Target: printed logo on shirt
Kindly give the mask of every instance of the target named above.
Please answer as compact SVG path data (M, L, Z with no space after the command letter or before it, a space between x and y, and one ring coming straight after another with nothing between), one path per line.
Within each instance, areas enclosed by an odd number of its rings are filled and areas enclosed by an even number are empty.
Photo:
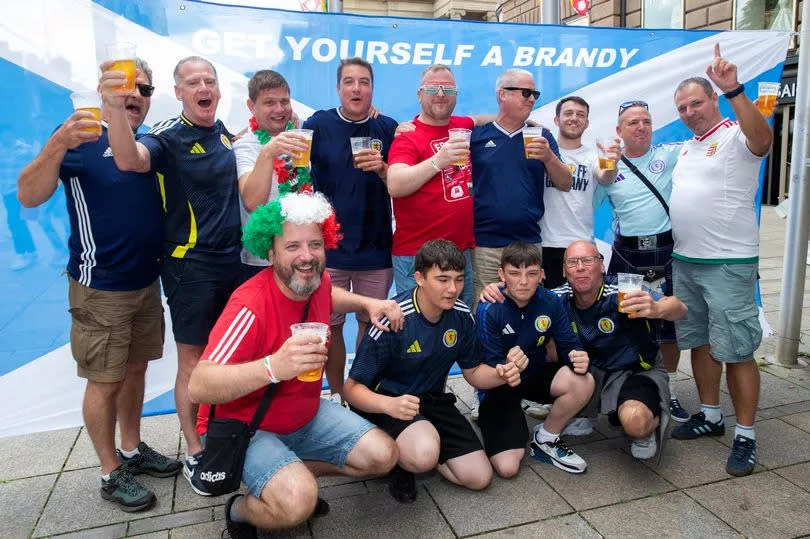
M195 142L191 148L189 153L194 154L204 154L206 153L204 148L197 142Z
M372 149L381 153L382 153L383 149L383 144L381 140L376 138L371 140L371 149Z
M706 156L709 157L714 156L718 150L719 142L715 141L709 147L707 151Z
M567 167L569 171L569 172L573 174L576 171L577 167L575 164L570 164L566 164Z
M543 335L539 337L536 343L536 347L539 347L543 345L545 341L545 335Z
M448 348L454 347L457 342L457 331L454 329L449 329L445 331L442 340L443 344Z
M551 322L549 317L545 315L542 315L537 317L534 324L537 331L543 333L547 331L549 327Z
M109 157L113 157L113 153L109 145L102 155L102 157L106 158Z
M603 333L608 334L613 333L614 329L615 329L613 321L609 318L605 317L599 320L598 325L599 330Z
M665 167L664 160L656 159L651 162L648 167L649 172L657 174L663 171Z
M229 139L223 134L219 137L222 143L226 148L230 150L232 149L232 145Z
M470 198L470 187L472 183L472 170L469 160L464 166L451 165L441 170L438 174L442 182L444 200L448 202L456 202ZM443 145L447 142L447 138L430 141L430 146L434 153L438 153Z
M502 330L502 334L507 335L514 334L515 332L508 323L507 324Z
M486 148L495 148L496 146L496 145L493 140L489 140L484 146Z
M418 340L414 340L412 344L410 346L406 351L406 353L420 353L422 350Z

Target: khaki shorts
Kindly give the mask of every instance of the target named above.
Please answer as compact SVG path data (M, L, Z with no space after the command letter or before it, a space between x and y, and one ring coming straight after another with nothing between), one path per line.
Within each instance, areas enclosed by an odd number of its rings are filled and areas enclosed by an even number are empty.
M77 376L98 382L112 383L122 381L126 376L128 362L141 362L158 359L162 356L164 332L165 328L158 280L148 287L132 291L106 291L89 288L69 277L69 308L72 318L70 339L72 352L77 364Z
M387 299L393 280L393 272L392 268L373 270L344 270L332 268L327 268L330 278L333 287L339 287L357 294L378 299ZM330 325L336 325L345 323L345 314L333 313L330 318ZM357 320L364 323L369 323L368 313L364 310L355 314Z

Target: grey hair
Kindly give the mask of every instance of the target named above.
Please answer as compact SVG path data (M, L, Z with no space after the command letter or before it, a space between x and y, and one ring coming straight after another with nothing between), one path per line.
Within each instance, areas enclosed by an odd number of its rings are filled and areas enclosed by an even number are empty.
M706 78L702 77L692 77L682 80L678 85L675 90L675 94L687 86L691 84L696 84L702 87L706 95L710 97L715 93L714 89L711 84Z
M424 69L420 76L420 81L429 73L441 71L447 71L454 75L449 65L437 63L438 64L433 64Z
M219 79L217 74L216 69L212 63L208 60L199 56L194 55L183 58L179 61L175 67L173 74L174 79L176 84L180 83L179 77L179 73L182 66L183 65L188 62L201 62L207 64L210 68L215 78Z
M136 69L142 71L148 79L150 85L152 84L153 78L152 70L146 61L136 56L135 62L136 60Z
M496 92L514 80L521 75L527 75L533 79L534 79L533 74L527 70L518 68L510 68L501 73L496 80L495 88Z

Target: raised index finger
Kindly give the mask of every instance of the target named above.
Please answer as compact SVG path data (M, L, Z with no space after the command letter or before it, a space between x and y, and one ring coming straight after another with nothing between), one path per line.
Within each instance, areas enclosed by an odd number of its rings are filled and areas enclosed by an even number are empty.
M714 56L715 58L719 58L721 57L720 48L719 42L717 43L715 43L714 50Z

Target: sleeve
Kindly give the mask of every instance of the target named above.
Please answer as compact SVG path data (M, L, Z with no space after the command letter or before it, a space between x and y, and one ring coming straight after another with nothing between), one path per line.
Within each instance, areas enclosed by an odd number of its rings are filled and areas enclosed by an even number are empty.
M505 351L497 321L496 304L487 302L480 302L476 312L476 331L481 350L483 362L493 367L498 364L503 363L505 358Z
M235 155L237 167L237 177L240 178L253 170L261 148L261 146L255 143L253 133L246 133L243 137L236 141L233 146L233 150Z
M397 341L397 334L393 332L382 332L372 325L369 330L364 336L353 361L349 374L349 378L373 390L388 366L394 358L394 352Z
M470 116L459 117L459 123L458 127L472 130L475 126L475 119Z
M557 349L558 357L564 361L566 365L571 366L571 362L568 356L572 350L584 350L578 336L573 330L567 309L560 298L556 294L549 296L550 309L552 321L551 328L551 336L555 341Z
M420 153L409 133L405 133L395 138L391 146L389 153L389 164L402 163L412 166L417 164L421 161L420 157Z
M235 364L259 359L259 345L261 332L258 327L259 323L256 319L256 315L243 301L229 301L216 323L209 336L208 343L201 358L221 365L230 364Z
M607 187L597 182L593 194L592 205L594 210L599 209L603 203L607 198Z
M475 319L471 313L463 314L464 320L462 327L461 343L459 343L458 356L456 361L461 369L471 369L476 367L482 363L482 349L476 335L476 328Z
M398 123L392 118L386 117L382 123L385 136L383 151L383 158L388 164L390 161L390 154L393 142L395 139L395 133Z
M137 141L141 143L149 150L150 154L151 164L150 169L154 171L162 169L163 157L169 143L164 134L153 134L150 130L150 132L138 138Z
M762 156L759 156L753 153L748 147L746 138L738 124L736 127L735 139L735 143L738 147L738 151L743 159L753 162L761 162L766 156L770 155L770 152ZM759 182L759 175L756 175L756 181Z

